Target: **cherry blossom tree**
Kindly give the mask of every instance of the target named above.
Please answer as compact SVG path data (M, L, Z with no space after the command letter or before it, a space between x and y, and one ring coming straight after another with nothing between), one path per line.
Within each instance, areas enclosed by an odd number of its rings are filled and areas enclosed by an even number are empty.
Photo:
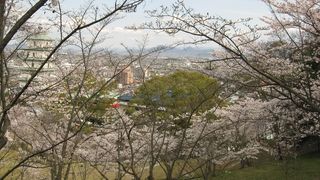
M47 0L40 0L30 4L26 1L9 1L5 0L1 1L0 20L1 24L0 37L1 70L1 99L2 111L0 124L1 128L0 139L2 148L7 142L5 135L9 126L10 122L7 115L12 107L18 104L21 97L30 86L39 73L48 62L52 59L53 55L77 33L89 27L105 22L109 22L118 12L131 12L135 10L138 5L143 1L140 0L134 1L123 0L125 1L116 1L113 7L106 8L104 12L92 11L94 5L93 3L89 4L82 12L75 14L74 18L68 19L72 22L68 28L63 25L64 17L66 17L63 7L59 2L55 0L51 2ZM16 38L20 36L23 31L27 32L30 28L30 22L33 16L35 16L46 8L49 8L50 11L54 13L59 12L57 16L59 17L55 24L58 24L58 28L60 32L60 39L41 65L31 76L23 88L16 93L10 98L6 95L9 91L9 84L10 74L8 68L8 62L12 59L12 55L21 45L30 34L29 32L20 42L12 53L8 53L8 46L14 43ZM89 15L93 12L95 16L90 18ZM52 18L49 14L46 18Z
M19 167L29 165L31 168L40 164L51 167L51 174L53 179L68 178L69 173L74 157L73 151L78 147L85 128L92 112L88 107L93 104L92 101L98 97L100 93L110 86L113 78L120 72L116 72L107 78L101 74L97 75L95 87L90 86L90 76L96 76L92 73L95 68L93 60L101 56L95 48L100 40L99 36L104 28L120 13L134 12L136 8L142 1L117 1L111 6L102 10L98 10L93 2L89 3L83 8L74 13L64 8L63 3L58 1L39 0L35 2L9 1L0 1L0 17L1 27L0 31L1 77L1 117L0 146L5 151L10 150L14 145L25 144L17 164L10 168L1 178L5 178ZM60 35L55 45L43 62L31 75L24 85L20 89L14 82L16 77L12 76L8 67L10 62L15 59L17 52L30 36L38 32L37 28L33 29L34 21L40 13L43 13L42 17L50 23L46 28L57 29ZM81 50L81 56L74 55L70 58L72 67L65 62L67 56L60 53L69 46L75 47ZM55 62L57 69L54 76L45 75L41 72L45 65L54 60L54 56L61 58ZM129 64L146 54L141 54L137 56L131 54L123 59ZM8 134L13 142L6 146ZM41 81L41 86L36 82ZM22 125L27 128L21 129ZM7 133L10 128L10 134ZM70 23L62 23L66 21Z
M320 112L318 90L319 92L318 30L319 2L314 0L302 0L288 1L264 0L265 4L270 8L271 16L261 18L265 23L264 27L253 26L249 19L230 20L208 14L200 14L185 6L184 1L178 1L170 7L164 7L160 10L150 11L149 15L155 18L154 22L144 24L142 28L148 29L159 30L172 34L184 33L194 37L193 43L211 43L217 45L221 48L214 52L214 56L212 62L215 69L213 73L216 77L225 79L225 83L233 83L235 87L241 87L237 97L249 96L256 99L260 99L261 103L270 102L268 108L272 113L261 110L258 115L262 117L268 115L272 123L278 127L273 129L283 140L282 144L293 147L306 136L317 136L319 123L318 119ZM249 113L248 118L255 119L254 113Z

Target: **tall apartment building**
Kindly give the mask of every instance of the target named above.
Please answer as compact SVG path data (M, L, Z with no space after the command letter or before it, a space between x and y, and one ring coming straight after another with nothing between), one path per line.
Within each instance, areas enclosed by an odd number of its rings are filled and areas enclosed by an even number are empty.
M117 77L117 82L120 84L126 85L130 85L130 84L134 83L134 79L132 70L130 66L126 67L128 68L123 69L123 70Z

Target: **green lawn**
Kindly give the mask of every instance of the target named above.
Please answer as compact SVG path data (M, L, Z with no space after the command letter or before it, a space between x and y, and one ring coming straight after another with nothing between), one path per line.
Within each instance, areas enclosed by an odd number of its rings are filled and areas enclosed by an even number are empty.
M294 160L287 161L277 161L264 158L264 160L259 160L253 163L253 166L242 169L235 168L234 170L220 171L217 174L217 176L212 178L214 180L287 180L320 180L320 154L313 154L300 157ZM100 175L91 167L87 167L87 173L84 177L83 172L83 166L76 165L72 167L75 174L70 175L70 179L86 179L90 180L101 179ZM154 171L155 179L164 179L165 175L161 168L157 166ZM15 172L15 173L8 177L8 179L14 179L21 178L21 169ZM0 175L12 164L7 162L4 166L4 163L0 169ZM106 176L110 179L114 179L116 176L115 172L109 172ZM49 177L49 169L43 169L42 177ZM143 175L143 179L145 179L147 175L147 170ZM133 177L127 176L123 180L131 179ZM9 156L14 157L14 153ZM29 177L26 174L25 178Z
M267 160L263 162L258 162L252 167L247 168L221 172L213 179L224 180L242 180L240 179L247 180L287 180L285 179L294 180L320 180L320 154L312 154L310 155L306 155L298 158L294 160L291 160L287 162L273 161Z

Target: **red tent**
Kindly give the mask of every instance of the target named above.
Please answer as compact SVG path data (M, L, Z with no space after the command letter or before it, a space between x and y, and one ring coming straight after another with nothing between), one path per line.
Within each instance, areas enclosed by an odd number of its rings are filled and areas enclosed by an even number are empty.
M114 108L119 108L120 107L120 103L116 101L117 102L115 102L111 105L113 109Z

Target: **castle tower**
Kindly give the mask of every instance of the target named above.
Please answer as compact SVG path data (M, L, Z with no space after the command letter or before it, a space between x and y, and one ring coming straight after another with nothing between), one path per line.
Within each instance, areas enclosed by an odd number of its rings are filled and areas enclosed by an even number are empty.
M26 47L20 49L18 53L18 63L19 77L19 81L25 81L29 79L30 77L44 62L52 50L53 48L53 44L54 40L49 37L46 33L42 32L43 33L38 33L29 37L26 41ZM52 61L48 61L41 71L41 73L49 73L53 71L53 65Z

